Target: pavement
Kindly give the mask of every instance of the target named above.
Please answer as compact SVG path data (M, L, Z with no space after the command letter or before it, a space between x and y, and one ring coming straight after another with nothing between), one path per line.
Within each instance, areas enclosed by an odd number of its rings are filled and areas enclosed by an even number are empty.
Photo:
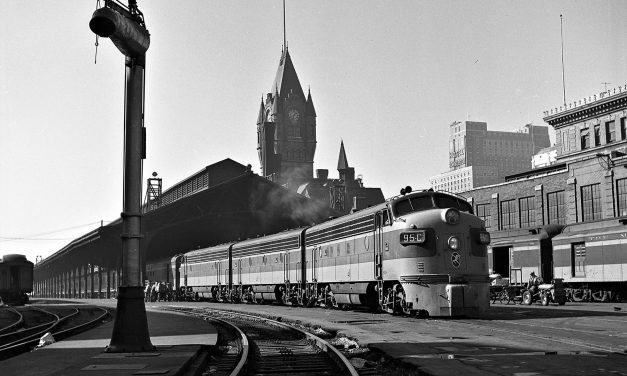
M105 348L110 342L114 320L111 316L106 323L87 331L33 351L0 362L0 375L5 376L21 375L28 376L76 376L158 375L172 376L184 374L206 355L206 348L217 344L217 332L213 326L201 319L170 312L160 312L147 310L147 318L151 343L156 347L156 351L136 353L105 353Z
M146 302L151 340L158 348L156 353L128 354L109 354L102 352L111 337L112 321L90 331L37 351L0 362L0 375L146 375L155 374L178 375L200 347L198 341L207 340L201 344L215 345L217 337L213 328L202 320L163 311L164 306L204 307L258 314L305 326L319 327L354 340L362 347L366 347L411 368L415 374L437 376L460 375L513 376L561 375L627 375L627 303L569 303L565 306L544 306L496 305L483 317L471 319L434 319L422 320L354 310L349 311L266 305L177 302ZM95 305L115 307L115 300L81 300ZM363 356L356 352L355 357Z
M406 375L416 374L435 376L463 375L508 376L572 375L627 375L627 303L570 303L565 306L544 306L496 305L482 318L466 319L446 319L434 318L425 320L361 311L349 311L266 305L175 302L177 303L148 303L156 309L161 305L194 306L248 312L307 326L320 327L355 340L359 345L384 354L411 369ZM363 356L356 350L355 357Z

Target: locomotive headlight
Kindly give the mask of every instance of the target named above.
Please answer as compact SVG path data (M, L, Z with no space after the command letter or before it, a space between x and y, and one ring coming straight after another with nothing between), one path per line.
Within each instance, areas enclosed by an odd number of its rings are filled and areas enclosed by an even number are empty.
M441 217L442 215L442 220L447 223L453 225L458 224L460 219L460 211L454 208L450 208L442 212Z
M455 236L451 236L448 240L448 245L451 249L455 251L459 250L461 243L461 242L459 238Z
M479 234L479 240L480 244L485 245L489 245L491 241L491 238L489 233L485 231L481 231Z

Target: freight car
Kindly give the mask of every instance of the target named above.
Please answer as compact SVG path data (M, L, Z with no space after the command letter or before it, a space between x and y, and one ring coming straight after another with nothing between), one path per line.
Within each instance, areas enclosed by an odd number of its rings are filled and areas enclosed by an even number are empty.
M25 255L15 254L8 254L0 257L0 297L4 303L18 305L22 305L27 303L29 299L27 294L32 292L33 288L33 270L34 264L26 259Z
M176 289L195 299L208 298L219 301L240 302L277 302L283 304L301 305L350 306L360 305L383 309L388 312L425 316L445 316L478 315L488 308L489 301L487 246L490 242L490 235L485 229L481 219L473 215L472 208L464 198L449 193L429 191L412 192L408 186L401 195L375 206L310 227L286 231L278 234L196 250L173 257L171 263Z

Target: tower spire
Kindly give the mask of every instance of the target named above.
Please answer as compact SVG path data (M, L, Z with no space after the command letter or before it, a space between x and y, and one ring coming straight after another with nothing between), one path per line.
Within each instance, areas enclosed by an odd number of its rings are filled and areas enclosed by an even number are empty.
M283 0L283 24L284 38L284 42L283 47L285 51L287 49L286 38L286 27L285 4L285 0Z

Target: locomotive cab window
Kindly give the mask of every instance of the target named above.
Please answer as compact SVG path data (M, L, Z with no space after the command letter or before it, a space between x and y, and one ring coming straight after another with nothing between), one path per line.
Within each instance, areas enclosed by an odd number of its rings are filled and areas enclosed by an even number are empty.
M435 197L437 203L437 207L442 208L455 208L461 211L473 214L473 210L471 205L466 201L460 198L438 194L436 194Z
M394 206L394 209L396 216L402 216L414 212L434 208L434 204L430 195L423 196L418 196L410 197L397 201Z

